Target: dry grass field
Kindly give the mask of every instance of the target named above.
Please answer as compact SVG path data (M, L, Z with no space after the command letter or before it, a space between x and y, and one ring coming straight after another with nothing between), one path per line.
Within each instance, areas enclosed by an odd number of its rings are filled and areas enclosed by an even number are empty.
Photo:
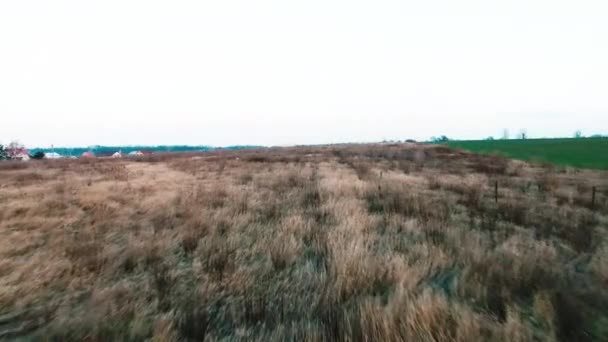
M64 160L0 164L0 339L115 341L121 340L359 341L545 341L608 340L608 173L539 165L453 150L443 146L396 144L392 145L350 145L214 152L202 154L153 155L137 160Z

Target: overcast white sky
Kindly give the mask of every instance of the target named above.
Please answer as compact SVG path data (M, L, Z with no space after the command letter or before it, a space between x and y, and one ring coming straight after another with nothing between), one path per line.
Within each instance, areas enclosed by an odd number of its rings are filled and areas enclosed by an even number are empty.
M511 0L507 1L388 1L320 0L290 1L218 0L214 1L42 0L1 0L0 5L0 142L6 143L15 138L29 146L113 144L206 144L213 145L252 144L279 145L415 138L423 139L442 134L457 138L480 138L490 135L499 136L506 127L514 134L525 127L531 136L570 136L578 128L586 134L608 133L608 1Z

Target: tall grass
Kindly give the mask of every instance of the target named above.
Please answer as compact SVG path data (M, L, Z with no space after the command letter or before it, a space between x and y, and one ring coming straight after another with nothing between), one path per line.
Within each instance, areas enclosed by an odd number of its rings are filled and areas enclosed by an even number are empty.
M0 338L34 340L217 340L462 341L603 340L607 334L608 312L607 267L608 178L596 171L570 172L435 146L396 144L390 145L352 145L216 152L201 154L167 154L146 160L53 161L0 168ZM590 206L592 186L597 188L594 206Z

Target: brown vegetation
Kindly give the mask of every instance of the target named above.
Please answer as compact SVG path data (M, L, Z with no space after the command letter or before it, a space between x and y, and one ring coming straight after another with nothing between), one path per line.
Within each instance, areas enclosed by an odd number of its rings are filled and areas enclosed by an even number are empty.
M410 144L286 148L147 156L133 160L61 160L0 164L0 337L42 340L248 340L455 341L604 340L608 334L608 178L605 173L531 165L494 156L483 156L441 147ZM592 187L598 189L592 204Z

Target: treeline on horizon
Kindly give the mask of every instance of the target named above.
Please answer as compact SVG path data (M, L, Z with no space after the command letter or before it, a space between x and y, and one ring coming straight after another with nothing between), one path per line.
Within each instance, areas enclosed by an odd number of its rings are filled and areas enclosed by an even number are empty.
M110 154L120 151L125 154L135 151L149 151L158 153L169 152L201 152L219 150L233 150L262 148L266 148L269 146L253 145L235 145L223 147L219 147L204 145L157 145L153 146L147 145L134 145L116 146L96 145L85 147L52 147L44 148L38 147L29 149L30 154L34 154L38 152L48 153L53 152L66 156L78 156L85 152L91 152L97 155L102 154ZM498 138L490 137L483 139L455 139L444 135L430 138L429 140L420 142L433 143L444 143L448 142L455 143L465 143L495 141L495 142L506 141L512 142L529 140L534 141L564 141L576 139L607 139L608 135L595 134L590 136L580 136L572 138L564 137L558 137L550 138L546 137L538 138L532 138L525 136L521 136L505 138ZM400 140L386 140L382 142L403 142ZM416 140L402 140L409 142L413 142ZM303 146L318 146L316 145L300 145Z
M263 146L245 145L236 145L224 147L217 147L202 145L198 146L186 145L158 145L154 146L138 145L133 146L101 146L79 147L70 148L66 147L40 148L34 148L30 149L30 153L42 152L45 153L54 152L61 155L72 156L78 156L85 152L91 152L95 154L107 154L119 151L123 153L129 153L133 151L150 151L158 153L167 152L195 152L219 150L234 150L256 148L260 148Z

